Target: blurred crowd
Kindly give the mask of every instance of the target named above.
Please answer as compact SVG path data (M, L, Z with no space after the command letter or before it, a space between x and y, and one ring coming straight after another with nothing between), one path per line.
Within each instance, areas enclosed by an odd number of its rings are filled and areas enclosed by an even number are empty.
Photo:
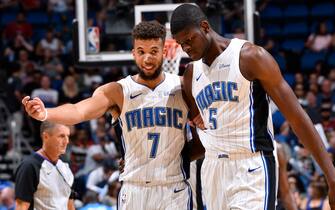
M0 98L6 105L17 126L25 137L32 137L31 145L34 149L41 145L38 129L40 123L26 116L20 103L22 98L27 95L41 98L48 108L67 103L75 103L91 95L97 86L111 81L115 81L137 71L134 65L84 69L75 68L73 62L71 21L74 17L75 0L0 0ZM304 35L303 49L297 53L283 48L281 38L269 36L266 28L262 28L259 43L275 57L283 72L284 77L291 86L300 102L312 120L323 139L330 156L335 164L335 120L334 116L335 106L335 67L322 60L318 60L313 67L307 71L301 68L298 62L304 52L324 52L328 54L335 50L335 34L330 32L329 27L335 28L333 19L331 25L326 21L321 20L315 30ZM117 193L120 188L118 180L118 161L120 157L119 144L109 115L71 127L71 139L66 156L70 161L72 171L75 176L75 189L78 193L77 207L82 205L82 209L104 205L106 209L115 207L117 200ZM305 210L311 201L322 203L326 196L327 186L321 171L309 153L299 142L285 119L275 106L272 106L276 140L283 145L288 163L289 185L300 208ZM230 37L244 38L244 25L242 1L230 1L200 0L196 2L205 10L215 30ZM109 28L107 19L122 16L126 31L132 29L126 24L133 25L127 21L133 18L133 4L194 2L195 1L109 0L87 0L89 10L88 15L88 26L99 26L102 32L107 34ZM0 180L0 209L13 209L14 203L13 183L9 180ZM110 51L131 49L131 42L126 38L119 43L121 31L102 40L103 50ZM6 140L1 140L0 145L6 148L0 150L1 156L9 156L15 154L11 137ZM257 7L261 14L273 1L257 1ZM164 23L166 16L158 14L146 17L156 19Z

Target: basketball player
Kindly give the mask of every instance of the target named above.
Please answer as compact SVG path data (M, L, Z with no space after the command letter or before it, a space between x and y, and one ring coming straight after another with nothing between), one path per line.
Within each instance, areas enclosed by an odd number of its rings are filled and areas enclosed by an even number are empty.
M171 21L171 34L194 62L187 67L184 76L184 87L186 96L195 101L207 129L199 132L199 137L206 150L205 158L202 168L202 183L207 209L211 210L218 209L275 209L276 189L277 177L275 159L273 154L274 146L271 113L269 109L269 96L275 102L305 147L310 150L326 176L329 186L329 200L333 210L335 210L335 171L317 132L308 116L301 107L292 91L281 75L279 67L271 55L262 48L240 39L226 39L213 31L206 17L199 7L189 4L183 4L174 10ZM192 114L191 118L196 125L200 117Z
M112 82L97 88L91 97L76 104L67 104L54 108L46 109L39 98L30 99L26 96L22 102L29 115L38 120L45 120L67 124L74 124L99 117L114 107L120 111L120 121L122 128L123 147L125 151L125 166L119 180L124 182L119 195L119 209L191 209L191 192L184 169L181 154L184 144L184 128L186 123L188 111L182 97L180 78L176 75L164 73L161 68L165 51L164 44L166 33L165 27L156 22L141 22L133 30L133 41L134 47L132 51L139 73L116 82Z

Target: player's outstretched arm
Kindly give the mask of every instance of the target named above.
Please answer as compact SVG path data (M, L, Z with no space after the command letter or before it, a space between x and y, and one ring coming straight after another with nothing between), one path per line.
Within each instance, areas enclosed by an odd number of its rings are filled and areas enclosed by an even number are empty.
M102 86L96 89L92 97L86 99L79 102L75 104L66 104L53 108L48 108L46 109L42 101L38 98L30 99L29 95L22 100L22 102L26 111L30 116L36 119L41 121L48 120L48 121L70 125L100 117L112 106L117 105L121 109L122 104L123 100L122 88L118 83L113 82Z
M298 137L301 142L311 153L322 169L327 179L329 186L329 202L333 210L335 210L335 170L323 144L309 117L302 108L292 90L281 75L278 65L270 54L262 48L246 42L241 51L240 66L241 72L248 80L253 81L257 80L261 82L262 86L278 107L290 124L294 132Z

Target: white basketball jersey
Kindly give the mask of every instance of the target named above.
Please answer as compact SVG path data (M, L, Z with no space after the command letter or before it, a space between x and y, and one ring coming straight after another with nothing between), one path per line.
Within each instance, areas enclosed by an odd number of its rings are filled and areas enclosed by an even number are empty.
M123 145L125 152L125 166L124 171L120 176L120 180L130 182L152 184L152 185L177 182L186 179L186 175L183 169L183 163L181 153L185 142L184 133L188 110L182 98L181 85L179 76L167 73L165 73L165 79L153 90L144 85L137 83L129 76L119 81L123 88L124 100L120 117L123 136Z
M246 41L238 39L232 39L228 46L213 62L209 67L200 60L193 63L192 93L199 109L207 130L203 131L199 131L200 138L207 152L220 153L240 153L262 151L273 151L272 134L272 121L268 97L261 85L259 81L249 81L241 74L239 66L241 48Z

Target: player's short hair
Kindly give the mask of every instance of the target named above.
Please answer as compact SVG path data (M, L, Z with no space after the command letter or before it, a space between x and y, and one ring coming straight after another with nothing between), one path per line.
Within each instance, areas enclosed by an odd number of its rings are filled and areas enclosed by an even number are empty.
M51 132L52 132L54 128L62 124L59 124L47 121L43 121L40 126L40 134L41 138L43 137L43 133L46 132L50 133Z
M163 41L164 43L166 35L166 31L165 27L158 22L156 21L143 21L141 22L135 26L132 32L133 42L135 39L146 40L153 39L157 39L161 38Z
M200 22L204 20L208 20L206 16L203 12L198 6L191 4L183 4L179 6L174 10L172 15L170 25L171 23L171 33L174 35L188 27L190 27L199 26Z

